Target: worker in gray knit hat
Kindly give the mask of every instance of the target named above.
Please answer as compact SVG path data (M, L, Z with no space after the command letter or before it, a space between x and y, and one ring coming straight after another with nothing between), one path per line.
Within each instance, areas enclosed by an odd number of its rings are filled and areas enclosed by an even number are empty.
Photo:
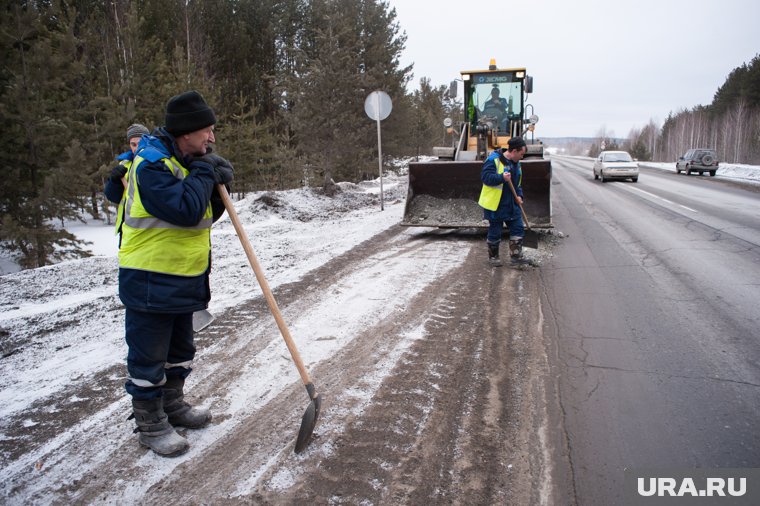
M132 153L134 153L137 149L138 144L143 135L147 135L150 133L147 127L138 123L136 123L129 126L127 130L127 140L130 146Z
M116 164L111 170L106 186L107 191L104 192L107 198L115 204L119 204L117 212L116 225L116 233L120 234L123 217L123 209L124 185L137 150L140 141L144 135L149 135L149 131L147 127L142 124L134 123L128 127L126 136L130 149L122 153L116 157Z
M139 142L143 135L147 135L150 133L147 127L138 123L134 123L128 127L126 136L130 149L121 154L116 157L117 164L111 171L110 179L117 185L121 185L123 179L126 175L131 164L138 147ZM114 203L118 203L121 199L121 195L119 192L119 199Z

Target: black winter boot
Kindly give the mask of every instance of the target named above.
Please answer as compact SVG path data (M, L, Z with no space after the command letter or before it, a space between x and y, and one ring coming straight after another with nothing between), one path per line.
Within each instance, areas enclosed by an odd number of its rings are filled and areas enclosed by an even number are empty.
M139 432L139 441L141 445L149 448L159 455L169 457L175 457L183 454L190 448L187 440L178 434L169 422L167 416L162 407L163 399L159 397L151 400L132 400L133 410L133 415L137 424L135 432Z
M183 390L185 379L180 377L168 377L167 381L163 387L164 410L168 416L169 423L174 426L180 426L192 429L198 429L204 427L210 423L212 416L209 410L191 407L188 403L184 401L184 394Z
M496 267L501 266L502 264L499 257L499 243L493 244L487 243L488 247L489 257L489 262L491 266Z
M509 243L510 256L512 261L518 260L522 258L522 239L515 240L510 240Z

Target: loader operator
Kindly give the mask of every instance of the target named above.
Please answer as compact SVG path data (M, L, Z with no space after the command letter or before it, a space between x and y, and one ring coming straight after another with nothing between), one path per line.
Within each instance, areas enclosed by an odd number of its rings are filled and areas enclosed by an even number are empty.
M506 122L510 113L508 103L506 99L500 97L500 89L495 86L491 90L491 97L483 104L483 115L490 116L495 116L500 131L506 131Z
M195 351L193 340L192 313L207 308L210 297L210 230L212 223L223 214L224 207L215 185L232 182L233 168L228 161L212 153L209 144L215 142L213 127L216 122L215 113L198 92L190 91L171 98L166 105L165 126L142 138L129 172L119 257L119 297L126 307L125 320L126 341L128 346L126 391L130 394L140 444L163 456L176 456L185 453L189 447L187 440L176 432L174 427L201 428L209 424L213 415L207 410L191 407L184 399L184 382L190 373ZM123 191L121 180L112 178L106 184L106 193L110 200Z
M491 153L484 162L481 172L482 189L478 204L484 208L484 219L490 221L486 240L488 248L489 262L492 266L502 266L499 256L499 249L504 226L506 222L509 232L509 245L510 259L513 264L518 264L522 262L522 244L525 232L519 204L522 204L522 187L521 183L522 175L520 161L524 156L527 149L525 141L520 137L514 137L509 139L505 153L503 149L498 148ZM517 203L509 187L504 188L506 181L511 181L517 194Z

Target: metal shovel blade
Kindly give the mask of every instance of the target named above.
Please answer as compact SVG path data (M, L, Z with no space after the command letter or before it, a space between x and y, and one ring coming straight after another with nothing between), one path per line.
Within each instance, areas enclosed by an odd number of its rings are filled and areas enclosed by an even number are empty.
M523 246L534 249L538 249L539 238L539 234L534 230L529 228L525 230L525 234L523 240Z
M321 399L318 394L314 397L312 397L315 391L313 385L309 383L306 387L312 400L304 413L295 446L295 453L301 453L308 445L312 439L314 428L315 428L321 407Z
M204 309L193 313L192 321L193 331L196 333L201 331L207 327L213 322L215 318L209 311Z

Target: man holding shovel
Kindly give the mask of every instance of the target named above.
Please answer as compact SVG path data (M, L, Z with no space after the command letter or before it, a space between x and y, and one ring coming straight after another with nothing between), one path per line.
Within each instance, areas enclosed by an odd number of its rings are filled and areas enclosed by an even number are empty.
M499 257L499 250L504 224L508 225L510 261L514 264L522 263L522 245L525 234L521 208L522 202L522 174L520 163L526 152L527 148L525 141L520 137L512 137L508 142L506 150L497 148L488 156L483 165L481 173L481 178L483 185L479 201L479 205L484 208L484 218L490 222L486 240L489 254L489 263L493 266L502 266ZM503 188L511 183L514 189L514 193L508 188Z
M166 107L165 126L142 138L128 173L119 261L119 296L126 307L125 326L128 349L126 390L130 394L140 443L162 456L177 456L186 452L190 444L173 429L178 426L194 429L209 425L212 416L208 410L191 407L184 399L184 382L190 373L194 353L192 312L205 309L210 299L210 227L225 211L215 185L232 182L233 168L228 161L212 153L209 144L214 143L215 114L198 92L190 91L170 98Z

